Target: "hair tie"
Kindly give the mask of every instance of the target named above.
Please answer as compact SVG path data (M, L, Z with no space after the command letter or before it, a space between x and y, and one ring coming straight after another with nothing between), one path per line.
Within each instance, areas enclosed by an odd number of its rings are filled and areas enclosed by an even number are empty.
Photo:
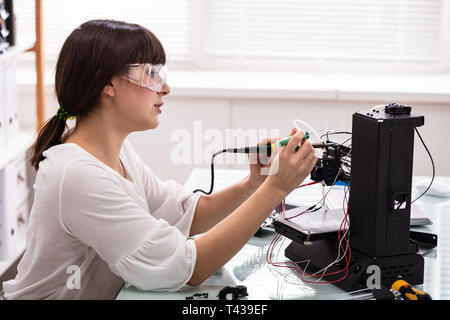
M56 114L56 117L61 120L64 121L66 121L68 119L70 120L75 119L75 116L71 115L66 111L64 109L62 105L63 104L61 104Z

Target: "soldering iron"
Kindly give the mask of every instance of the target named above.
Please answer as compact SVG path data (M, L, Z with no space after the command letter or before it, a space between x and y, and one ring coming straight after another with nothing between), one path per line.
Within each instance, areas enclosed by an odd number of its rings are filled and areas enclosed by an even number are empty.
M214 184L214 158L218 155L224 153L235 153L254 154L258 154L265 155L269 157L278 149L287 145L292 137L288 137L283 139L275 141L275 142L248 147L234 148L228 148L221 150L217 152L212 155L211 164L211 186L209 192L199 189L194 190L193 193L201 192L207 195L211 194L213 190ZM312 144L312 148L322 148L326 147L327 143L324 142L320 143ZM302 142L310 138L309 132L305 132L305 136L303 137ZM296 146L296 151L297 151L300 146Z
M244 153L248 154L253 153L263 154L269 156L275 151L281 147L282 147L286 146L289 142L291 138L292 137L289 137L284 139L276 141L272 143L263 144L255 146L250 147L232 148L228 148L221 151L219 153L227 152L230 153ZM309 138L309 133L305 131L305 136L302 140L302 142ZM299 146L298 145L296 150L297 150Z

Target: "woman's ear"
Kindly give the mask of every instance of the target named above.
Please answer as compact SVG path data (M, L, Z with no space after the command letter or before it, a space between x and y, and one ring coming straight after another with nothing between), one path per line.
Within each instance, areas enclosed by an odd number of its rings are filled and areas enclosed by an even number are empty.
M103 93L112 98L113 97L115 96L115 88L113 82L112 78L105 87L104 86Z

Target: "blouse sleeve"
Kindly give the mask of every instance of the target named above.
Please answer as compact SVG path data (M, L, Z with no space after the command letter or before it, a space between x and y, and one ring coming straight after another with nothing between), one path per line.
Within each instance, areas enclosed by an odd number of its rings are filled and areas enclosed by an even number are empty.
M192 222L194 217L196 208L201 195L187 191L182 185L173 180L169 180L163 181L158 177L154 173L141 159L134 150L129 142L125 140L125 147L130 158L130 162L136 165L144 187L150 211L153 216L159 219L164 219L171 225L179 229L185 236L189 237Z
M196 249L195 242L181 233L179 229L171 225L165 220L156 218L137 205L122 188L119 181L104 168L89 162L81 164L78 160L76 164L68 164L61 179L59 199L61 221L67 232L94 249L109 266L111 270L125 281L143 290L165 290L174 291L185 285L192 275L196 258Z

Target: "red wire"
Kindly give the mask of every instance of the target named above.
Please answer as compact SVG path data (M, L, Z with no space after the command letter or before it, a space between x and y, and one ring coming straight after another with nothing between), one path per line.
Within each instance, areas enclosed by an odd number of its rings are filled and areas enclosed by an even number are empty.
M308 209L294 216L286 218L285 213L285 199L283 199L282 203L281 202L280 205L280 213L281 211L281 204L282 204L283 204L283 208L282 215L286 220L288 220L298 216L308 211ZM296 189L299 188L312 185L319 183L320 182L314 181L309 183L297 186Z
M289 217L288 217L284 219L289 220L301 215L307 212L309 209L307 209L303 211L296 215Z
M312 182L298 186L297 185L296 189L302 187L313 185L318 183L320 182L314 181Z

